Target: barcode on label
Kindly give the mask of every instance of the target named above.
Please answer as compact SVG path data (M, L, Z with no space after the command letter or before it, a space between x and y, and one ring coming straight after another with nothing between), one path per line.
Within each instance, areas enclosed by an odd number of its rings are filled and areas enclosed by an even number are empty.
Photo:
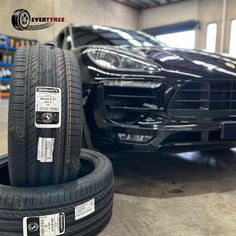
M45 111L52 112L52 111L59 112L60 110L60 109L56 107L40 107L37 109L41 111Z
M41 162L53 162L53 157L54 145L55 139L53 138L47 138L39 137L38 141L37 160Z
M40 225L43 227L45 227L45 223L44 219L41 219Z
M75 207L75 220L78 220L83 218L91 214L95 211L95 200L94 198L86 202Z

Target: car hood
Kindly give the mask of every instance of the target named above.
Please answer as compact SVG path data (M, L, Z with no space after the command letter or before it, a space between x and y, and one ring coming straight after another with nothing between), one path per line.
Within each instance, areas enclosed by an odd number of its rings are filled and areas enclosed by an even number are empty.
M97 46L93 46L85 47L85 49L98 48L115 51L119 54L124 54L128 55L132 57L150 61L150 63L156 64L158 69L156 70L149 71L149 73L160 78L187 79L199 78L216 79L236 79L236 58L232 58L228 56L197 50L179 49L157 46L140 47L126 46ZM127 75L132 72L127 71ZM118 72L115 73L118 75Z
M148 59L160 65L164 70L169 71L176 71L181 72L187 74L193 74L200 78L207 77L207 78L212 77L232 78L236 79L236 59L221 55L217 54L210 53L203 51L194 50L180 49L153 47L148 48L137 48L131 50L140 50L145 54Z
M156 46L148 47L136 47L124 46L114 47L108 46L107 49L109 48L117 51L121 53L126 53L134 56L135 57L144 57L158 65L160 69L160 73L166 77L180 77L211 78L236 79L236 59L226 56L218 54L210 53L203 51L198 50L178 49L173 48Z

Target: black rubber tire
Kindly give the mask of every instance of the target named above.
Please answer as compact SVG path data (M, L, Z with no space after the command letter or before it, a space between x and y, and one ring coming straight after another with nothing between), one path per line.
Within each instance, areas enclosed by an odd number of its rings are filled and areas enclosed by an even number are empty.
M110 220L112 214L113 198L113 191L114 179L112 165L108 158L101 154L87 149L82 149L81 155L82 167L86 161L92 164L94 168L94 170L88 174L72 182L53 186L49 186L26 188L13 187L0 184L0 235L9 236L20 236L23 232L23 218L25 217L49 215L64 212L65 214L65 235L77 235L84 236L95 235L104 229ZM95 212L76 221L75 220L75 207L88 201L94 198L95 200ZM0 171L1 183L5 178L5 182L7 182L8 175L7 170L7 158L0 162Z
M79 167L79 158L81 146L82 120L82 107L81 84L78 63L76 58L71 51L64 50L48 45L40 45L32 47L22 47L17 50L14 58L13 75L11 82L9 109L8 138L9 172L12 186L41 186L61 183L73 180L77 178ZM35 90L37 86L57 87L61 89L61 128L35 128ZM37 150L39 137L55 138L53 156L53 162L42 163L37 160Z

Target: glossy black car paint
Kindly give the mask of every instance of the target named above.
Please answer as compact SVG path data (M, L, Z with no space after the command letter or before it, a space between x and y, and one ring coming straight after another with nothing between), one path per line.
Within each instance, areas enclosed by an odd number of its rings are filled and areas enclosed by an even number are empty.
M74 27L70 25L58 35L57 40L59 47L74 50L79 60L83 85L83 95L85 115L90 132L93 146L97 148L137 152L153 152L162 147L182 149L226 148L236 146L236 133L228 137L223 137L222 130L226 127L225 122L229 123L232 127L236 127L236 59L220 55L201 51L169 48L157 42L156 45L147 46L117 45L111 40L104 37L103 32L123 31L131 34L136 32L99 26ZM109 50L119 54L142 55L157 66L156 70L139 71L111 70L103 68L96 64L88 57L87 52L92 48L97 48ZM134 135L149 136L149 140L142 142L132 139ZM73 33L77 31L83 32L82 37ZM85 34L87 39L78 44ZM120 138L118 134L122 134L125 138Z

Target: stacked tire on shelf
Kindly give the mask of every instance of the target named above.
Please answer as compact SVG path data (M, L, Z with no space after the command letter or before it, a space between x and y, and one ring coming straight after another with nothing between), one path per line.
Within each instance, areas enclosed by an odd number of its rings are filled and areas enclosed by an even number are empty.
M61 235L97 235L108 223L112 215L114 175L111 163L104 155L87 149L81 149L82 119L82 98L81 84L78 64L74 54L70 51L59 49L50 44L31 47L23 47L18 49L15 55L10 95L9 116L8 155L0 160L0 235L48 236Z

